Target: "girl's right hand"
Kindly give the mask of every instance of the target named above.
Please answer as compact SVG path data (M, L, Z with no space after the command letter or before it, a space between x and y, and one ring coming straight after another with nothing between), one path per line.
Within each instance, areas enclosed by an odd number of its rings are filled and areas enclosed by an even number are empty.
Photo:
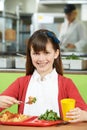
M0 108L7 108L13 105L14 104L19 104L19 101L12 97L8 96L2 96L1 94L0 99Z

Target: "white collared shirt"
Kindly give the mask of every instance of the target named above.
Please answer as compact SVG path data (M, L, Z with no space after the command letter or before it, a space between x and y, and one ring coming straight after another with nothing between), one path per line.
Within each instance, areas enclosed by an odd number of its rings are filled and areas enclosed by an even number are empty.
M39 116L41 114L45 113L47 109L48 110L52 110L56 112L57 112L57 113L59 117L59 113L58 98L58 75L55 69L53 69L53 71L46 76L45 76L43 80L41 80L41 78L38 72L35 70L33 74L29 83L26 95L25 102L27 102L29 97L29 96L34 97L36 97L37 101L35 103L31 104L25 104L24 109L24 114L28 115L32 115L32 116L34 115Z

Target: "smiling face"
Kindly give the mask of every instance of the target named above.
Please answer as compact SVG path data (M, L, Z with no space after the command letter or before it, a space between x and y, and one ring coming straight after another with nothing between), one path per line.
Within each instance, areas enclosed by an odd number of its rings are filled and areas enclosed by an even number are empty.
M53 67L54 60L58 57L59 53L59 52L58 48L56 51L54 50L52 45L50 41L48 41L48 43L46 45L46 51L43 51L35 52L33 48L31 46L31 50L30 53L32 62L34 66L38 72L41 76L45 76L46 75L52 71Z
M60 42L54 33L48 30L42 29L40 29L33 33L33 34L29 39L27 46L26 63L26 75L32 75L35 69L36 69L41 76L41 77L46 75L51 72L53 68L55 68L57 73L61 74L62 76L63 74L62 63L60 51L60 47L59 44Z

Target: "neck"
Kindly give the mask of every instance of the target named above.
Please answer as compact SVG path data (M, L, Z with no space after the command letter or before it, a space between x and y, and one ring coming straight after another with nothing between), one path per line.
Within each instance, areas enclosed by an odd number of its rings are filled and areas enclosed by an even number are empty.
M37 72L40 74L41 78L41 80L43 80L45 76L52 72L53 70L52 68L50 71L45 73L46 72L41 73Z
M72 23L75 19L75 18L71 20L70 19L69 24Z

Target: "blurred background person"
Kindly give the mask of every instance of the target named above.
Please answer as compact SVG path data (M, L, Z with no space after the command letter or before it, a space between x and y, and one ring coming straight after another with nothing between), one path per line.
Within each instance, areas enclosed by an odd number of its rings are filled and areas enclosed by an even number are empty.
M65 51L84 51L84 49L87 44L86 31L85 27L81 21L77 20L77 10L75 5L73 4L66 4L64 8L65 17L64 24L63 22L60 29L59 38L61 42L61 49Z

